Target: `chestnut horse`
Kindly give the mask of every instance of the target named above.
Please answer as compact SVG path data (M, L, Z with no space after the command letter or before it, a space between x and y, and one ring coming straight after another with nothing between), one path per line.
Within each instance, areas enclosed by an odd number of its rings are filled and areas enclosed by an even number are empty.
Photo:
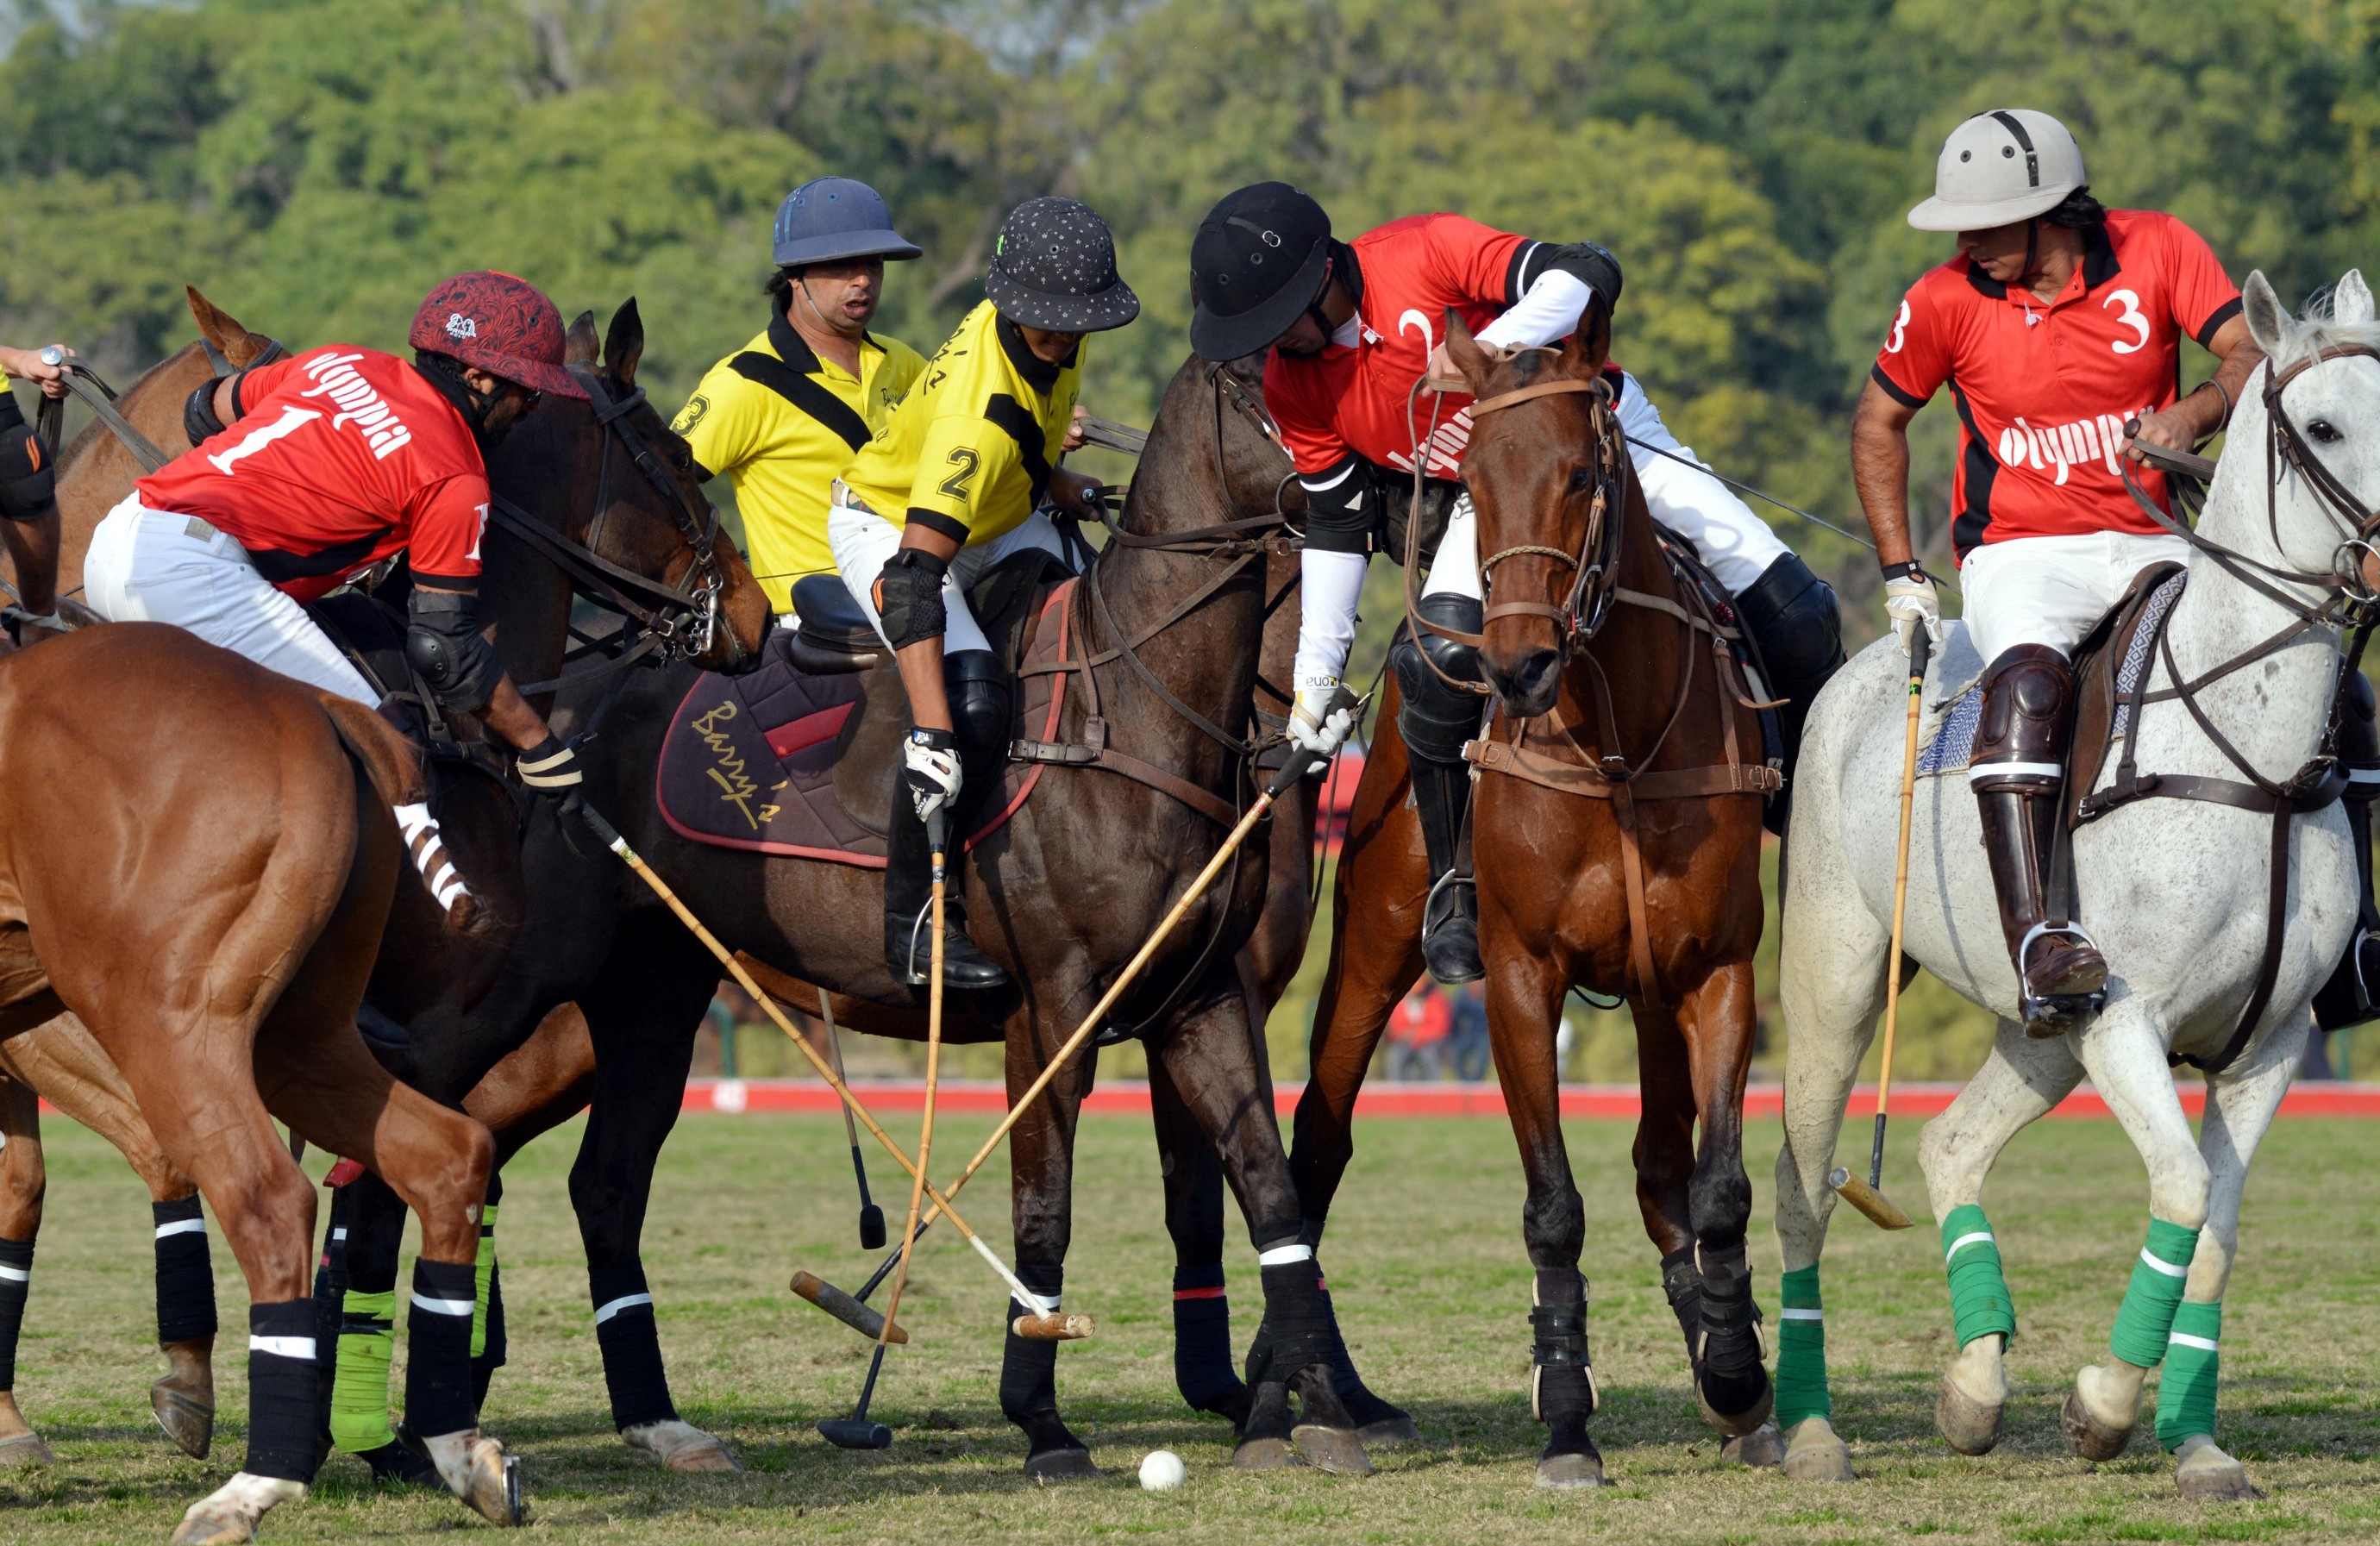
M1666 559L1614 421L1596 387L1609 344L1609 313L1599 306L1560 347L1489 355L1450 316L1449 350L1478 401L1463 477L1476 509L1488 602L1479 650L1496 712L1471 751L1477 773L1474 836L1491 1044L1528 1185L1522 1230L1534 1268L1532 1408L1551 1431L1536 1473L1540 1486L1598 1486L1602 1462L1586 1429L1597 1400L1587 1357L1583 1207L1560 1131L1556 1034L1572 987L1627 996L1636 1026L1644 1103L1635 1151L1638 1201L1686 1342L1703 1417L1730 1440L1730 1457L1773 1464L1778 1455L1744 1246L1752 1197L1741 1153L1742 1102L1755 1029L1752 960L1763 923L1758 869L1763 795L1776 779L1761 763L1761 731L1743 680L1713 647L1730 629ZM1400 742L1381 736L1359 785L1337 878L1333 950L1314 1027L1310 1080L1296 1114L1294 1164L1315 1236L1353 1154L1352 1107L1390 1010L1421 974L1419 938L1427 872Z
M289 680L172 627L132 623L80 631L0 663L0 1039L18 1035L71 1010L118 1068L164 1154L211 1198L250 1290L250 1422L243 1470L188 1513L176 1542L247 1540L266 1508L303 1496L317 1460L313 1395L319 1371L310 1278L315 1199L272 1119L315 1143L370 1163L402 1192L424 1232L415 1287L413 1411L447 1487L497 1524L520 1521L517 1479L499 1443L478 1435L468 1371L471 1287L492 1142L480 1125L395 1083L366 1050L354 1024L404 862L389 807L426 797L410 746L371 711Z

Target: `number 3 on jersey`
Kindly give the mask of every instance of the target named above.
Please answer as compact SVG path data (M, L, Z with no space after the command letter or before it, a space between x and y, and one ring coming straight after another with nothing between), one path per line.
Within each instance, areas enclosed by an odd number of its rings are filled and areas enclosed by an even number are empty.
M978 469L979 454L972 448L959 447L951 451L948 459L957 469L939 485L939 492L963 503L968 499L968 484Z

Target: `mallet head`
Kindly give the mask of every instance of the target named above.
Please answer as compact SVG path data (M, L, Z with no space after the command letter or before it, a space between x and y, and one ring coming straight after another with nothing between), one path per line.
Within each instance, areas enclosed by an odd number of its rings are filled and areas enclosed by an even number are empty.
M817 1425L819 1432L835 1446L847 1450L880 1450L890 1448L893 1435L888 1426L867 1418L847 1418L820 1420Z
M880 1206L870 1203L862 1208L859 1218L859 1236L863 1249L872 1252L882 1248L886 1245L887 1232L884 1212Z
M1845 1167L1836 1167L1828 1176L1829 1184L1840 1197L1879 1227L1889 1230L1912 1228L1912 1222L1877 1189L1863 1178L1853 1175Z

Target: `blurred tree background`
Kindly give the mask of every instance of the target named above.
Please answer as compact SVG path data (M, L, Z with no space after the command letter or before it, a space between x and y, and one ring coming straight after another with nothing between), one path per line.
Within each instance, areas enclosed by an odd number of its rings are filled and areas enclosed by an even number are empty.
M1627 267L1616 350L1706 459L1840 526L1861 529L1844 453L1846 416L1899 295L1949 244L1904 225L1946 130L1971 112L2014 103L2057 112L2075 129L2106 202L2168 209L2201 228L2236 276L2261 266L2288 298L2304 298L2372 252L2380 225L2380 0L2011 0L1983 16L1956 0L10 0L0 32L0 336L22 345L64 337L123 377L188 340L185 281L279 337L398 346L418 296L448 271L491 265L530 276L571 312L638 298L650 337L643 375L664 409L761 325L769 217L788 187L828 170L873 182L928 256L893 271L880 327L928 350L975 299L998 220L1019 200L1050 191L1086 199L1114 225L1144 319L1092 347L1088 401L1108 417L1142 418L1186 349L1188 241L1203 210L1242 181L1281 177L1319 196L1343 236L1401 213L1447 208L1531 235L1604 241ZM1918 991L1911 1074L1951 1077L1972 1069L1989 1029L1928 982ZM1853 542L1764 508L1841 593L1854 640L1874 636L1879 580ZM1919 504L1928 555L1945 560L1951 416L1940 407L1917 420ZM1626 1037L1597 1019L1575 1066L1626 1077ZM1273 1027L1284 1077L1303 1069L1304 992ZM1376 663L1394 608L1372 605L1364 646Z

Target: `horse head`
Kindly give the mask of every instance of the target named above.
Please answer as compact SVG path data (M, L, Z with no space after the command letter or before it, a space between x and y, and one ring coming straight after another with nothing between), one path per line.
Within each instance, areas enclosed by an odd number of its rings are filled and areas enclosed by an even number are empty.
M1609 308L1599 301L1590 306L1577 331L1557 346L1491 351L1479 346L1458 313L1448 311L1447 347L1475 403L1462 479L1474 506L1485 606L1480 661L1507 713L1524 719L1552 709L1571 651L1592 627L1580 609L1597 585L1611 583L1605 558L1624 514L1620 500L1629 482L1624 444L1603 429L1607 412L1599 387L1611 337Z
M2256 479L2272 479L2264 498L2246 498L2247 482L2218 477L2206 511L2218 530L2206 533L2293 571L2336 575L2368 597L2380 590L2380 326L2372 292L2358 270L2350 270L2330 292L2328 305L2292 318L2259 270L2243 286L2243 313L2253 340L2268 358L2262 375L2252 379L2234 418L2230 444L2245 448L2263 441L2271 447L2271 473L2256 456ZM2239 530L2226 530L2225 507L2233 505ZM2257 554L2268 542L2277 553ZM2246 458L2226 456L2223 467Z
M1263 402L1263 354L1219 364L1193 355L1181 366L1162 395L1140 462L1146 479L1136 477L1119 524L1136 536L1160 538L1232 520L1273 514L1294 517L1304 510L1304 496L1278 429ZM1148 497L1162 489L1164 498Z
M705 668L733 673L755 667L771 614L766 598L701 490L690 447L651 407L635 380L645 339L637 304L631 298L615 313L599 348L592 312L582 313L568 329L565 363L597 395L593 402L551 396L488 456L492 485L518 502L532 520L610 565L698 598L708 592L714 620L708 640L687 656Z

